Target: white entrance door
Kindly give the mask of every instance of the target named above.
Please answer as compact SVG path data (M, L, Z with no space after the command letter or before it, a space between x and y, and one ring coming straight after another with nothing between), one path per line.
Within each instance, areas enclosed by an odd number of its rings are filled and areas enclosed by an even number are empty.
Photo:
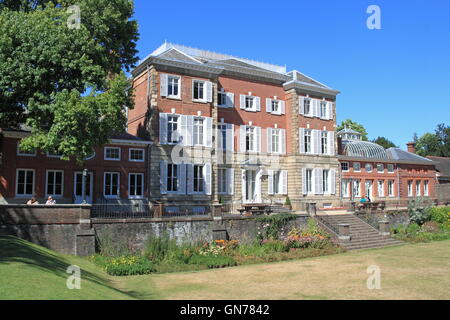
M260 203L261 201L260 179L260 175L259 170L242 170L243 178L242 182L243 202L246 203Z
M365 184L366 197L370 197L368 198L372 199L372 195L373 183L370 179L369 181L366 181Z
M74 188L75 204L79 204L83 202L83 188L85 187L85 198L87 203L92 203L93 183L93 176L92 172L89 172L86 177L86 179L85 186L83 186L83 176L82 172L75 172L74 175Z

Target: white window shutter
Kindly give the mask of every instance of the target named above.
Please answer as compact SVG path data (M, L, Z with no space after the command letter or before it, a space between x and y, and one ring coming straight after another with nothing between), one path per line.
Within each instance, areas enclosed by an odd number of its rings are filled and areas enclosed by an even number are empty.
M227 124L226 127L226 150L233 152L234 150L234 125L232 124ZM218 138L221 139L221 138L222 137Z
M240 98L240 109L246 109L246 103L245 105L246 99L246 95L242 95L241 93Z
M260 111L261 109L260 97L256 97L253 99L255 99L254 103L256 104L256 111Z
M306 195L307 193L307 189L306 172L306 168L302 168L302 191L303 195Z
M213 131L212 126L212 118L210 117L206 117L205 120L204 131L204 135L205 143L206 147L212 147L212 135Z
M207 195L211 195L212 193L212 189L211 187L212 183L211 164L212 163L206 163L203 168L203 172L205 184L205 192Z
M255 142L256 144L256 150L257 152L261 152L261 139L262 141L261 132L261 127L255 127L256 131L256 136L254 136L256 140Z
M160 162L160 193L163 194L167 194L167 161L163 160L161 161Z
M176 167L178 168L179 186L178 194L186 194L186 164L180 164Z
M284 195L287 195L288 193L288 171L286 170L282 170L281 173L281 189L280 187L281 192L280 193Z
M305 153L305 147L304 143L305 135L305 129L303 128L299 128L299 152L301 153Z
M304 105L305 97L301 96L299 98L299 114L304 115Z
M245 174L246 170L242 169L241 172L242 176L241 177L242 188L241 186L242 192L242 198L243 202L245 201L246 197L246 183Z
M331 169L329 172L330 190L330 192L332 195L336 194L336 171L335 169Z
M312 131L313 141L314 139L313 145L314 149L313 153L316 154L320 154L321 152L321 131L319 130L314 130Z
M228 92L226 94L226 107L229 108L233 108L234 106L234 93Z
M186 164L187 182L187 194L193 194L194 176L193 164Z
M186 140L186 146L193 146L193 141L194 123L194 116L186 116L187 122L187 128L184 139Z
M320 105L320 101L316 99L311 99L312 107L312 115L316 117L320 117L320 109L319 111Z
M280 112L283 116L285 113L285 101L279 101L280 105Z
M164 97L168 95L168 75L166 74L161 74L160 77L160 95Z
M267 137L267 151L268 153L272 153L272 128L268 128L266 129Z
M274 171L272 170L268 170L268 193L269 195L273 195L274 193L273 187L273 183L274 179L273 180Z
M188 120L189 116L183 115L181 115L180 118L180 128L178 131L178 133L180 136L181 145L185 146L189 146L190 145L189 140L189 138L192 133L193 132L189 130L188 125Z
M314 182L315 190L314 188L316 196L317 195L319 195L323 194L323 169L319 168L315 168L317 169L314 169L314 178L315 184Z
M246 126L242 125L240 127L240 135L239 139L240 145L240 150L241 152L245 152L246 150Z
M334 139L335 137L335 133L334 131L330 131L329 130L327 139L328 141L328 154L334 156L335 154L335 143Z
M167 114L165 113L160 113L159 116L159 134L160 144L166 144L168 143L167 130Z
M280 129L280 142L281 150L281 154L286 154L286 130L284 129Z
M334 106L333 102L328 102L327 105L327 118L328 120L332 120L333 118L333 104Z
M227 192L229 195L233 195L234 193L234 168L228 168L226 169L227 179Z
M208 102L212 102L212 98L213 94L212 93L213 89L212 86L212 82L208 81L205 82L206 92L206 101Z
M271 110L271 105L272 99L268 98L266 98L266 112L271 113L272 109Z

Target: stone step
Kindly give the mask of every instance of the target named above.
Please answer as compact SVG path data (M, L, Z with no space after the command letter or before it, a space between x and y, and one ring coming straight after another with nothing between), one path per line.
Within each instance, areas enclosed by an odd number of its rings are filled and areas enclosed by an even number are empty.
M345 248L349 250L380 247L387 246L400 245L405 243L392 238L380 235L377 229L367 223L359 218L351 214L344 214L340 215L333 215L331 216L321 215L316 218L326 224L332 225L337 230L339 224L348 224L350 227L349 232L351 240L340 240L339 243Z

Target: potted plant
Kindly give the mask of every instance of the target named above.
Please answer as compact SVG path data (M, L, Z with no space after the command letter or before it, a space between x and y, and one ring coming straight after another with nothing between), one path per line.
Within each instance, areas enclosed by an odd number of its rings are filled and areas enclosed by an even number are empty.
M289 197L287 196L285 200L284 207L285 208L289 210L293 209L292 208L292 207Z

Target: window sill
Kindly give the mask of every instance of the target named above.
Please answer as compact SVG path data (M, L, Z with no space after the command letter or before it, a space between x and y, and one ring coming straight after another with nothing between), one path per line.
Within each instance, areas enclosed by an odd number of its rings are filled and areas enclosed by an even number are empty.
M121 159L116 159L108 158L104 158L105 161L121 161Z
M143 196L132 196L127 198L130 200L141 200L146 198Z
M178 96L167 96L164 98L172 100L177 100L181 101L182 99Z
M201 103L205 104L210 103L208 101L204 100L193 99L192 102Z
M108 196L104 195L103 194L104 198L109 199L120 199L120 196Z
M145 160L129 160L129 162L139 162L137 163L141 162L140 163L145 162Z

